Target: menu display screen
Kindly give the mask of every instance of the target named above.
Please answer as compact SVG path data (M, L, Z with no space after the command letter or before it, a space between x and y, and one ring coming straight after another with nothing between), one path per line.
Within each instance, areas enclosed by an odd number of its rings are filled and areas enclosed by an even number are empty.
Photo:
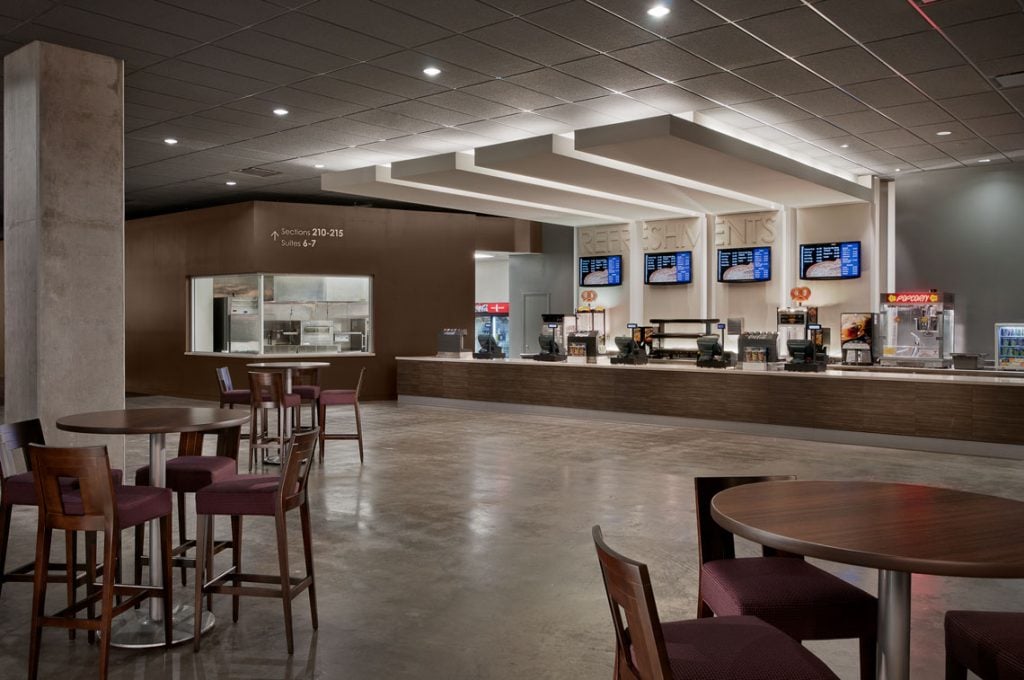
M755 247L752 248L718 249L718 282L763 282L771 280L771 247Z
M649 285L666 285L687 284L692 282L692 251L681 251L669 253L651 253L645 254L645 283Z
M609 256L583 257L579 259L579 281L581 286L593 287L606 286L617 286L622 284L622 255L607 255Z
M807 280L852 279L861 277L861 260L860 256L861 244L858 240L851 242L841 242L810 244L800 244L800 279Z

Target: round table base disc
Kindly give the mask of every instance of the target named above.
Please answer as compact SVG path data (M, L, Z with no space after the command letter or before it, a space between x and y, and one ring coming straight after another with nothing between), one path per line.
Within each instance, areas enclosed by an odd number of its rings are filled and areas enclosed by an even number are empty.
M155 621L150 618L149 608L145 602L140 609L126 612L113 620L111 634L111 646L133 649L164 647L164 629L162 621ZM186 605L175 605L173 611L172 644L176 645L193 639L194 633L193 607ZM216 619L211 611L202 612L201 633L205 633L214 626Z

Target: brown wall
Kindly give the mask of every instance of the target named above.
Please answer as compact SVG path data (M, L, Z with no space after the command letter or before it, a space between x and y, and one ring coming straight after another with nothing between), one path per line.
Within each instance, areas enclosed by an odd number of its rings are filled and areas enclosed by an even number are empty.
M435 354L437 331L445 326L472 329L474 294L474 250L540 250L539 225L509 219L460 214L285 203L251 202L128 221L126 225L126 385L129 392L215 399L217 392L214 367L228 365L236 383L244 383L248 358L187 356L188 276L259 272L289 274L364 275L373 276L373 319L375 356L329 359L331 367L321 372L321 385L340 387L354 385L360 367L368 367L364 396L369 399L395 398L395 356ZM316 247L288 247L280 236L282 229L309 229L313 227L344 229L342 238L318 238Z

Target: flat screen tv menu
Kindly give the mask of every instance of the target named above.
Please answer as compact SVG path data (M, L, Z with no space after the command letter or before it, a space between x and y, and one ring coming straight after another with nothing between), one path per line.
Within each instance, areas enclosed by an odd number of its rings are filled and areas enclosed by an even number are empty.
M580 285L587 286L616 286L622 284L621 275L622 259L620 255L608 255L610 256L588 257L580 258L579 265Z
M853 242L806 244L800 245L800 279L843 279L860 277L860 241Z
M663 284L684 284L692 282L692 251L681 251L669 253L651 253L645 254L645 283L652 285Z
M718 250L718 280L724 282L770 281L771 277L771 247L757 247L755 248L722 249Z

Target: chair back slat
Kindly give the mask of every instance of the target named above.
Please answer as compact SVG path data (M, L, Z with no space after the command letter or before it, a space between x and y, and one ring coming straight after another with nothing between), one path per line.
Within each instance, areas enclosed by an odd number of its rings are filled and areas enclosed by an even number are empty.
M647 566L625 557L609 548L604 541L600 526L594 526L592 532L610 608L617 641L617 664L621 676L647 680L670 680L672 675Z
M744 476L722 477L695 477L695 489L696 513L698 525L698 544L699 560L701 565L714 560L735 558L735 540L733 534L717 524L711 515L711 502L714 496L721 491L746 484L770 481L783 481L797 479L793 476Z
M253 372L249 373L251 396L251 405L255 408L275 408L279 405L284 403L285 396L283 375L278 371L268 372Z
M233 389L233 385L229 369L228 367L218 367L216 371L219 385L220 393L223 394Z
M22 421L0 425L0 479L5 479L20 472L31 471L31 459L27 448L28 444L46 445L44 438L41 422L36 418ZM18 465L19 451L21 455L21 466Z
M319 428L314 428L305 432L294 434L289 444L287 455L281 475L281 483L279 489L282 507L286 509L293 507L301 502L305 495L312 460L319 435Z
M241 425L218 430L216 455L229 458L237 461L240 447L241 431Z
M116 509L113 499L113 485L106 446L74 447L49 447L30 444L29 447L41 517L45 517L46 525L55 529L94 531L110 530L117 524ZM65 479L78 480L78 488L72 492L62 487L61 482Z
M317 386L320 384L319 377L319 368L301 368L292 370L292 385L302 385Z
M364 378L366 373L366 368L362 367L360 371L359 376L355 390L355 399L358 403L359 398L361 394L361 390L364 382Z
M184 432L180 434L177 457L194 456L201 456L203 451L204 432Z

